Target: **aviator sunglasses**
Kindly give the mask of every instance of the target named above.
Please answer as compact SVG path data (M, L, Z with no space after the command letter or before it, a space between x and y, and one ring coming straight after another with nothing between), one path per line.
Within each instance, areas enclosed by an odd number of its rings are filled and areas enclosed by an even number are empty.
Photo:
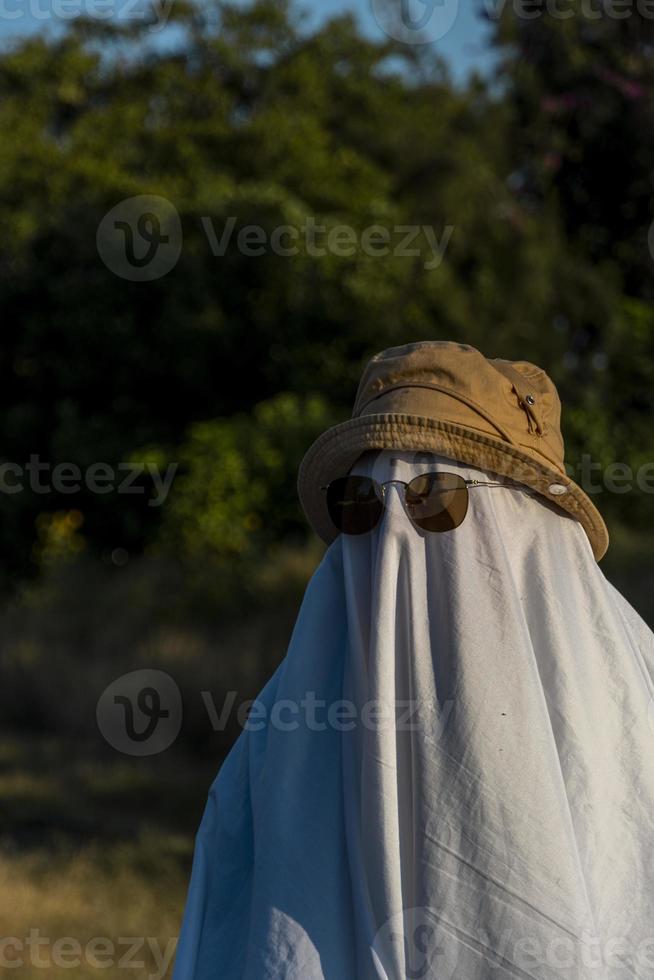
M469 501L469 489L481 487L504 487L511 486L515 489L524 489L519 485L465 479L458 474L440 471L421 474L407 483L400 480L390 480L380 483L367 476L351 475L335 479L321 489L326 495L327 508L332 522L340 532L350 535L358 535L370 532L378 523L385 509L385 487L395 484L403 488L405 507L410 518L417 527L427 531L440 533L452 530L460 526L466 517Z

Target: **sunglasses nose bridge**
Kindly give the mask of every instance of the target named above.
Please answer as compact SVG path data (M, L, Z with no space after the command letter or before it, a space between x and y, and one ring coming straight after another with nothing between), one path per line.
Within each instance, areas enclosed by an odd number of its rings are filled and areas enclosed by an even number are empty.
M388 480L379 484L381 488L383 495L385 492L385 488L390 485L399 485L406 488L407 484L405 481L397 480Z
M405 489L406 485L403 481L395 480L388 480L379 484L381 491L382 499L387 507L390 503L391 495L387 488L395 489L397 496L402 498L404 489Z
M407 516L404 493L407 485L404 481L398 480L388 480L379 484L381 491L385 514L388 517L392 520L399 518L406 519Z

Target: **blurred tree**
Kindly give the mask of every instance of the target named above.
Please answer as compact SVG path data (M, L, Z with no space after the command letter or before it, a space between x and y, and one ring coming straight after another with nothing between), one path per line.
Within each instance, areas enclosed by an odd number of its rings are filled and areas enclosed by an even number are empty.
M648 101L637 93L651 89L642 36L630 27L596 32L590 48L581 27L518 20L507 12L495 38L505 53L500 87L475 79L464 89L455 87L433 49L365 39L348 16L307 32L290 3L260 0L247 7L226 3L174 5L165 43L149 24L74 21L63 37L29 39L0 57L0 127L12 137L0 143L0 296L5 316L0 365L4 410L0 418L2 459L22 464L34 453L54 467L58 462L117 464L143 453L178 454L187 464L163 517L142 498L94 494L0 493L0 542L8 574L28 572L41 551L32 544L54 515L76 509L87 551L140 550L155 541L187 552L203 542L231 554L256 501L239 510L238 488L247 475L277 499L293 499L295 469L319 413L313 408L298 428L286 392L302 405L322 404L331 418L349 411L363 359L382 347L420 338L453 338L477 345L489 355L537 360L554 375L571 407L567 422L573 456L589 441L606 452L632 451L651 403L647 337L649 260L642 251L649 204ZM182 221L183 245L177 265L160 279L134 283L111 272L96 249L97 228L109 210L135 195L157 195L169 201ZM222 455L235 461L243 437L253 440L261 459L241 460L217 497L208 476ZM285 225L297 232L297 254L288 257L269 243ZM270 430L259 404L268 405L279 428L275 467L266 463ZM237 238L252 224L266 243L255 257ZM277 534L299 526L297 508L273 526ZM390 237L388 247L364 247L379 228ZM410 226L414 255L397 252ZM220 256L215 245L233 224L231 238ZM310 228L321 227L317 253ZM631 143L621 131L628 113ZM618 183L624 208L614 202Z
M654 204L654 111L651 94L654 83L654 21L639 3L621 8L570 0L562 17L541 10L539 16L524 18L505 11L497 26L496 41L504 54L500 69L512 115L512 129L522 193L536 206L555 204L569 241L588 262L607 265L629 295L654 298L654 281L648 235Z
M654 113L652 95L654 88L654 23L639 4L621 8L572 0L556 16L542 8L535 16L520 17L506 9L496 25L495 43L502 55L498 78L510 121L506 130L511 136L514 198L538 220L556 221L561 230L557 261L551 272L551 285L558 298L559 311L553 326L565 340L566 354L554 372L566 403L572 405L567 417L572 454L578 462L584 449L605 466L618 461L636 471L646 463L651 447L651 421L654 408L654 336L651 303L654 293ZM600 506L632 524L651 514L650 496L638 492L627 495L604 494Z
M301 399L285 392L256 406L251 414L238 414L230 419L195 423L191 427L186 440L174 455L182 471L173 488L155 550L176 554L189 559L226 559L229 563L254 561L269 548L282 541L299 542L304 536L304 526L300 519L295 493L296 461L320 432L335 421L324 401L316 397ZM164 469L170 460L159 448L141 456Z

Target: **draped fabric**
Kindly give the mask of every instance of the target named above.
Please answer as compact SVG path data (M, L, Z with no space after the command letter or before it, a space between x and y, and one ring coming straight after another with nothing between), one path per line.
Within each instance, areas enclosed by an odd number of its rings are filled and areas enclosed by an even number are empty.
M654 977L654 635L597 566L582 526L542 499L512 487L471 488L468 516L459 528L441 535L417 530L406 514L399 484L387 486L386 511L376 530L358 537L341 536L330 546L307 589L285 659L262 692L246 726L212 785L198 837L174 980L561 980L643 980ZM388 451L363 456L352 472L404 481L433 468L491 481L495 476L439 457Z

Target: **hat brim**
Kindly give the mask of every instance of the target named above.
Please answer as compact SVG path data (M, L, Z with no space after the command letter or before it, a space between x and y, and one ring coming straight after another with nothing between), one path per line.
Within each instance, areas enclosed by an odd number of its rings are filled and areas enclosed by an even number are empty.
M562 471L505 441L447 422L419 416L398 414L371 414L354 418L333 427L321 434L307 452L301 464L298 477L298 492L305 515L316 533L329 545L340 533L332 523L327 509L326 494L320 489L336 477L345 475L363 452L384 449L432 451L440 455L512 478L535 490L581 523L588 537L596 560L600 560L607 551L609 539L607 528L599 512L585 492ZM566 486L566 493L554 496L548 489L553 484Z

